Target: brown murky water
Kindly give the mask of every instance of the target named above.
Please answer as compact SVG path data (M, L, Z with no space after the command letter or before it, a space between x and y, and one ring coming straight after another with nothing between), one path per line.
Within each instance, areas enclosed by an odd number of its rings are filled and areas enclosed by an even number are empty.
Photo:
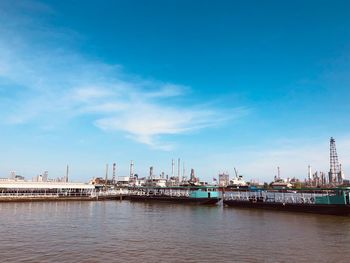
M274 212L270 211L240 210L218 206L207 207L170 204L154 204L111 201L104 202L55 202L33 203L0 203L0 262L7 262L348 262L350 258L350 218L342 217Z

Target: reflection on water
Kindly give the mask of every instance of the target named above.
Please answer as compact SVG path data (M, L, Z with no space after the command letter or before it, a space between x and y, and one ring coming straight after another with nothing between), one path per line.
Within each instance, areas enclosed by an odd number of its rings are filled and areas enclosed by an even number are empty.
M214 262L297 262L346 262L350 257L350 218L318 215L283 213L268 211L223 208L219 206L195 206L172 204L157 204L107 201L105 202L64 202L8 203L0 204L1 235L0 242L1 262L126 262Z

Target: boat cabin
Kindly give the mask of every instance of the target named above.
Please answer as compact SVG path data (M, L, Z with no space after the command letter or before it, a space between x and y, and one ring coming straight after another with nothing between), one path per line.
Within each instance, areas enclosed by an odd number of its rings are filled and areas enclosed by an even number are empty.
M341 188L337 188L334 190L334 194L329 194L325 196L317 196L315 199L315 203L318 204L327 204L346 205L350 205L350 187Z

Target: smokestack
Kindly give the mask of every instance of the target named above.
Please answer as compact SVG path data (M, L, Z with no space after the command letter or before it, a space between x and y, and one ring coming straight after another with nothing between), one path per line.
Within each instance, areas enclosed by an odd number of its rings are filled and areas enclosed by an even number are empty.
M310 164L308 167L308 180L311 181L312 179L312 170Z
M343 183L343 181L345 178L344 172L342 168L342 164L340 162L339 167L338 182L341 183Z
M181 168L180 162L180 158L178 158L178 180L180 183L180 168L181 170L180 166Z
M342 176L342 180L345 180L345 175L344 171L340 165L340 169Z
M67 165L66 171L66 175L65 182L68 182L69 170L69 165Z
M108 176L108 164L106 164L106 169L105 182L105 186L107 186Z
M153 166L150 167L150 171L149 176L151 180L153 177Z
M193 168L191 170L190 176L190 180L191 182L195 182L196 180L195 176L195 172Z
M185 162L183 162L183 169L182 180L180 181L183 181L185 177Z
M130 167L130 178L133 178L134 176L134 164L133 160L131 160Z
M172 171L171 176L174 177L175 163L173 158L172 160Z
M115 184L116 172L116 163L113 163L113 176L112 180L113 184Z

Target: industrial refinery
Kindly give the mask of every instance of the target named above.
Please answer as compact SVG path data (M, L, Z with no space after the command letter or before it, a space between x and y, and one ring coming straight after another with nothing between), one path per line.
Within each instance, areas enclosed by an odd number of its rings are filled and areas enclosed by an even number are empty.
M56 195L60 197L65 196L104 196L108 195L115 196L123 195L127 194L130 189L155 187L156 188L189 187L216 187L219 189L248 189L253 187L263 189L278 189L332 188L340 186L348 186L350 181L345 178L345 174L339 161L334 138L330 138L330 168L328 174L319 171L313 172L309 164L307 177L303 180L295 177L283 179L280 167L277 167L277 173L274 177L273 181L269 183L260 184L253 181L247 182L244 180L243 176L239 174L236 168L234 168L235 175L231 178L228 172L218 173L218 180L215 175L211 183L201 180L196 174L193 168L190 169L189 177L186 176L185 168L179 157L176 164L174 159L171 160L171 174L169 175L162 172L158 175L155 174L153 165L149 167L148 176L140 177L135 171L135 164L133 160L130 163L128 176L117 176L117 164L113 162L112 169L112 176L109 175L109 165L107 164L105 168L105 176L93 178L87 183L74 183L69 181L69 166L66 167L66 174L60 178L50 179L47 170L35 177L29 182L23 176L19 175L12 171L9 178L4 178L0 179L0 194L2 197L15 196L37 196L45 197Z

